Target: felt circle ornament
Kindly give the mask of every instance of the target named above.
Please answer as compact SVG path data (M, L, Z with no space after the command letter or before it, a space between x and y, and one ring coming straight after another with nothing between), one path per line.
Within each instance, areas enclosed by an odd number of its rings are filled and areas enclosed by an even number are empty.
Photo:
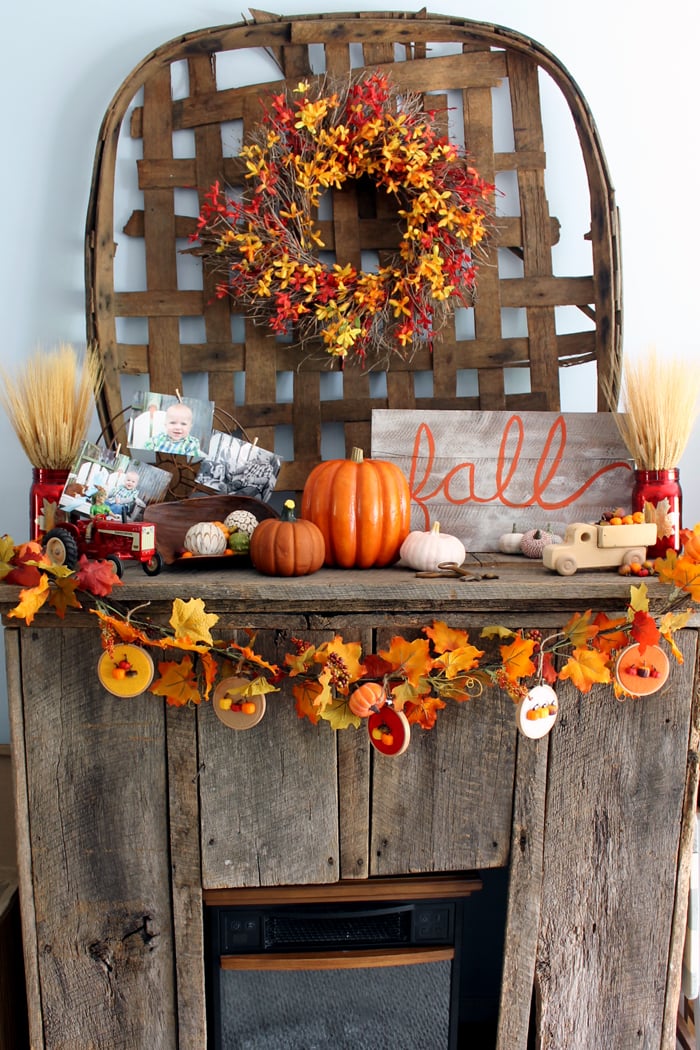
M213 695L213 704L216 715L225 726L237 730L246 730L252 728L260 722L264 716L266 708L265 694L245 695L240 691L250 685L247 679L236 677L229 677L220 682Z
M380 710L369 715L367 722L369 738L373 747L383 755L395 757L402 754L407 750L410 740L410 725L405 715L387 704L385 704Z
M388 362L393 354L408 359L419 346L429 346L456 304L472 304L476 279L475 253L485 242L495 188L484 182L437 126L435 113L424 110L422 95L397 91L382 74L351 78L337 86L322 78L313 86L305 82L271 98L241 155L246 164L248 185L241 199L234 199L216 182L205 196L190 251L200 256L217 280L216 296L230 296L281 336L292 335L311 354L320 346L331 357ZM373 272L322 260L317 253L326 249L315 214L326 191L346 189L351 182L370 184L394 202L402 231L396 252Z
M517 708L517 726L521 733L530 739L540 739L550 731L555 723L558 712L558 699L556 693L549 685L542 683L530 689Z
M657 692L667 681L669 674L669 661L665 652L658 645L647 645L642 652L638 644L632 644L621 652L616 664L615 675L617 682L628 693L634 696L646 696Z
M139 695L148 689L154 677L154 664L150 653L139 646L131 644L120 644L102 654L98 662L97 672L99 681L107 691L118 697L131 698Z

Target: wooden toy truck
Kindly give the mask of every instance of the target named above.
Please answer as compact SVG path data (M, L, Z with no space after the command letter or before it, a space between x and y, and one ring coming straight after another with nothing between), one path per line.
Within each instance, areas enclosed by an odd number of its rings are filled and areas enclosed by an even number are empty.
M643 562L646 558L646 548L656 543L657 529L656 523L626 524L617 525L603 524L574 523L567 527L563 543L544 547L543 562L546 567L554 570L561 575L572 575L579 569L603 568Z

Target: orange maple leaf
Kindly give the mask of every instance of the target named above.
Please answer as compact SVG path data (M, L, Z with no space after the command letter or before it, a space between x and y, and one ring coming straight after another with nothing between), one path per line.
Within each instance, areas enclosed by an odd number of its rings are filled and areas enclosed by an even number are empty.
M191 702L199 705L201 699L198 689L197 679L193 672L193 662L189 656L185 656L180 662L172 661L159 662L158 667L160 677L150 685L150 691L155 694L164 696L169 705L179 707Z
M339 660L342 668L347 674L348 683L356 681L363 675L363 668L361 663L362 649L361 644L357 642L344 642L341 635L336 635L331 641L323 643L317 648L314 660L320 663L326 664L332 655L337 669Z
M78 587L78 580L74 577L57 578L55 581L55 588L50 592L49 603L55 610L59 617L64 618L66 609L70 607L79 609L82 608L81 604L74 593Z
M292 692L295 698L297 715L301 718L305 717L309 719L313 724L317 724L319 717L315 704L315 700L323 689L322 685L316 680L295 681L292 686Z
M643 611L639 611L635 613L632 623L631 635L639 645L639 650L642 654L647 647L658 643L660 637L660 633L653 617Z
M406 704L404 710L409 723L418 725L425 729L432 729L436 721L438 711L446 707L446 703L438 697L423 695L419 701Z
M379 650L379 655L390 663L393 669L405 676L408 682L417 687L420 679L428 673L432 666L428 641L424 639L416 639L409 643L401 636L392 638L389 650Z
M101 610L92 609L90 612L97 616L108 632L122 641L127 643L134 642L153 645L153 641L147 638L146 634L141 630L132 625L131 621L118 618L105 613Z
M581 647L585 646L587 642L598 634L599 628L592 620L592 611L588 610L585 614L575 613L563 628L563 633L572 646L577 647Z
M434 621L430 627L423 627L422 630L433 642L436 652L440 654L465 646L468 642L468 635L466 631L448 627L443 621Z
M275 676L279 675L279 667L266 661L249 646L242 646L230 641L228 648L233 649L241 653L246 661L257 666L270 671Z
M513 642L509 645L500 646L502 661L507 677L514 681L535 674L536 668L530 658L534 650L536 642L532 639L526 639L518 632Z
M444 652L434 660L434 667L443 667L446 678L451 679L460 676L478 666L480 657L484 656L484 652L471 645L467 645L450 651Z
M553 662L552 655L550 652L545 652L542 657L541 668L541 673L544 680L547 684L552 685L558 680L558 674Z
M586 648L577 648L569 658L565 666L559 673L559 679L569 679L576 688L583 693L588 693L593 683L609 683L611 679L610 670L602 653Z
M24 619L26 624L30 625L39 609L44 605L49 596L49 586L48 579L43 573L37 586L20 591L20 602L8 613L8 617L15 617L19 619Z
M694 602L700 602L700 565L685 555L681 555L677 559L673 576L673 582L676 587L689 594Z
M593 622L598 629L598 634L591 640L595 649L608 654L614 649L620 649L626 645L628 638L627 631L619 629L627 623L626 617L611 619L603 612L599 612L595 617Z
M208 652L199 654L200 664L203 673L202 675L205 687L203 699L208 700L211 692L212 687L217 678L218 672L218 665L216 659Z

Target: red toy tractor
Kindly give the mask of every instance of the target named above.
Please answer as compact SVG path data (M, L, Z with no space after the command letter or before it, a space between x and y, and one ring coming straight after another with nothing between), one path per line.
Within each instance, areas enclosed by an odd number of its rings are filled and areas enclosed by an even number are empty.
M80 555L84 554L91 559L111 561L119 578L123 573L122 561L135 559L140 562L145 574L156 576L163 569L163 560L155 545L155 524L141 522L123 522L100 514L89 519L85 518L63 522L50 530L42 538L42 547L51 561L55 564L74 568Z

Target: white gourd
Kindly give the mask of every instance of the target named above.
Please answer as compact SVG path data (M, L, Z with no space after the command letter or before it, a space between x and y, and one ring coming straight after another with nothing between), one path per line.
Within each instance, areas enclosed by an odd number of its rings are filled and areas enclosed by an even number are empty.
M194 524L188 530L185 536L184 543L185 549L193 554L213 556L221 554L227 549L227 538L223 530L216 523L207 521Z
M461 540L453 535L441 533L439 523L435 522L430 531L416 531L410 532L404 541L400 549L400 557L403 563L418 571L436 571L440 563L455 563L460 566L466 558L466 550Z
M498 542L498 548L502 553L511 554L522 554L520 546L523 537L523 533L517 532L514 524L512 531L501 535Z

